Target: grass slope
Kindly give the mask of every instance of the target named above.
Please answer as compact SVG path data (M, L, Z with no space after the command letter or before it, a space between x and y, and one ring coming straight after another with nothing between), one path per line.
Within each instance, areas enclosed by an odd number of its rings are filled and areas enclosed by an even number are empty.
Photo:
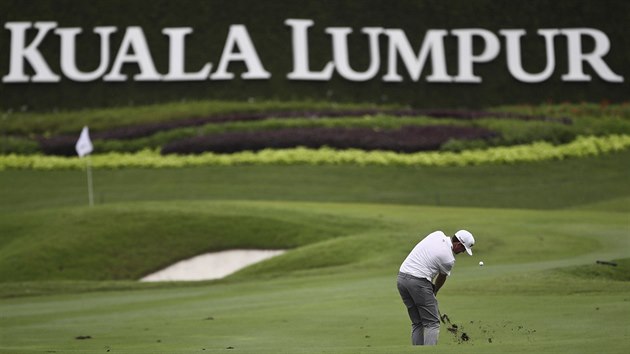
M117 204L90 208L69 208L41 211L10 216L0 216L0 223L6 226L7 232L0 236L0 277L5 281L62 280L101 280L124 279L133 280L183 259L207 252L241 248L250 249L289 249L369 228L367 221L361 223L350 220L341 220L333 214L315 218L307 213L286 210L281 213L270 213L260 207L237 204L192 202L194 203L168 203Z

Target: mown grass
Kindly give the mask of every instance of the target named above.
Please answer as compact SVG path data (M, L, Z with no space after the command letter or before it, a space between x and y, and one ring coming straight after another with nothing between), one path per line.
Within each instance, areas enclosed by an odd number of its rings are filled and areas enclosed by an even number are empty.
M394 250L407 243L408 236L397 230L408 228L403 224L392 225L385 216L370 217L376 207L353 205L348 207L362 211L363 218L343 216L343 209L334 204L327 213L297 204L270 205L266 203L189 202L184 204L171 202L167 207L156 203L116 204L94 208L65 208L53 213L42 212L26 213L1 221L8 232L0 241L0 277L5 281L74 280L134 280L182 259L206 252L240 248L251 249L296 249L287 255L250 268L246 273L254 277L258 275L285 274L295 271L319 271L324 268L363 263L395 262L399 256L387 257L385 250ZM496 225L489 225L484 221L485 242L496 247L494 253L488 255L482 247L479 256L496 263L510 263L513 258L523 262L552 260L556 255L576 256L598 246L597 241L589 238L574 238L560 226L553 226L548 218L530 216L523 222L524 212L515 218L512 213L496 213L493 218ZM507 243L500 233L509 233L509 243L529 245L526 249L501 249ZM598 222L596 226L576 224L584 234L597 230L607 230ZM481 229L471 210L465 222L470 228ZM418 217L418 222L428 219L440 220L444 218L431 210L429 215ZM536 236L528 232L535 223ZM457 210L442 209L443 213L456 213ZM487 211L483 211L477 215L483 220ZM401 208L399 214L408 214L408 210ZM29 219L39 220L36 225L29 223ZM613 227L610 232L618 233Z
M320 201L479 207L504 208L551 209L589 206L598 203L596 207L606 210L630 211L628 200L630 196L630 167L627 163L630 153L626 151L598 157L513 165L485 165L461 167L303 166L217 166L176 169L141 169L95 170L93 175L96 204L150 200L155 201L225 199ZM87 204L87 188L85 171L78 170L62 171L5 170L0 173L0 185L7 187L0 189L0 209L2 213L63 206L79 206Z
M431 352L454 353L464 350L484 353L531 352L589 353L596 349L609 353L625 352L624 329L627 324L630 283L601 277L587 278L558 273L558 269L583 265L601 257L619 257L629 250L617 247L626 239L626 214L589 211L541 211L405 206L374 204L270 202L220 202L223 212L245 212L250 208L281 218L291 219L296 212L310 215L310 222L319 225L333 213L338 219L352 221L358 217L377 221L384 228L363 230L353 236L333 238L301 247L284 255L241 272L226 280L188 285L131 285L127 282L103 283L112 287L73 289L90 293L11 298L0 300L1 349L8 352L25 353L48 351L94 353L110 350L137 353L171 352L182 353L222 352L255 353L410 353L418 350L409 345L409 328L406 312L395 290L395 275L400 261L419 239L436 225L450 233L464 224L479 236L474 257L459 257L454 271L439 296L441 310L460 329L457 336L448 332L444 323L439 346ZM463 342L460 337L464 331L471 340ZM487 264L483 267L476 265L480 258ZM82 283L65 283L71 287Z

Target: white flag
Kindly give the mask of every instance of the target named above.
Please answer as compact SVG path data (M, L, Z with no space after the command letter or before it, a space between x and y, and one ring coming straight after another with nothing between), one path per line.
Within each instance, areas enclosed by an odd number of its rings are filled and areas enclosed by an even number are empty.
M89 136L89 131L87 126L85 126L82 131L78 140L75 146L76 151L77 153L80 157L84 157L85 155L90 154L93 150L93 146Z

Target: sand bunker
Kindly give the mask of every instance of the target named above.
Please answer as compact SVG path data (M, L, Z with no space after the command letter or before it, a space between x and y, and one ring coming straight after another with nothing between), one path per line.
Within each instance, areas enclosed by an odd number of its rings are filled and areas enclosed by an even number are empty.
M144 277L139 280L145 282L168 281L194 281L218 279L223 278L239 270L248 266L279 255L284 253L284 250L230 250L220 252L203 254L189 259L178 262L164 269Z

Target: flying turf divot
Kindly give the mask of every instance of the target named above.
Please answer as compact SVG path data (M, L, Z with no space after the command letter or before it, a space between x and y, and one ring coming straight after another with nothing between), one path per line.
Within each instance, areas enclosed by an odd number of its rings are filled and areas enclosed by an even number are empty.
M491 327L483 325L480 321L471 320L469 325L477 327L465 332L465 326L461 324L452 323L448 315L443 313L440 317L443 324L448 324L447 331L453 335L453 340L459 344L470 342L473 342L470 332L473 330L478 333L480 340L489 342L490 344L497 341L495 330ZM527 329L521 325L516 325L511 322L504 322L502 325L503 328L511 328L511 333L527 335L528 341L532 341L532 337L537 331L534 329Z

